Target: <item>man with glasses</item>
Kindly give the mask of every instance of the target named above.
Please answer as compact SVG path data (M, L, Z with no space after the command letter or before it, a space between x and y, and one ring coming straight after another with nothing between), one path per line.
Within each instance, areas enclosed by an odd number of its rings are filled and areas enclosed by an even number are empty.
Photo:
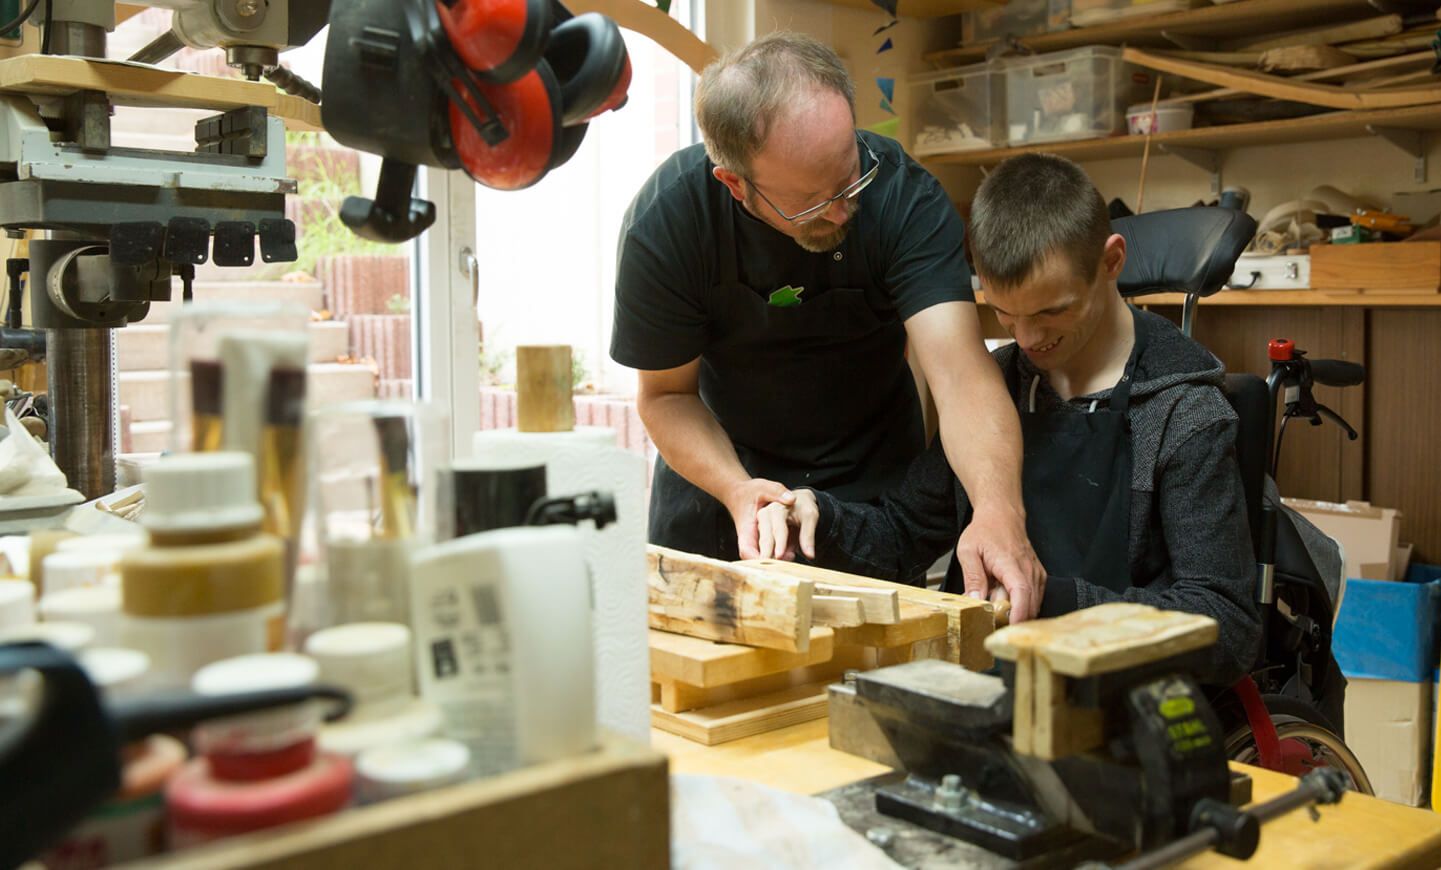
M805 36L775 32L707 68L695 90L696 116L705 141L670 157L642 187L625 218L619 252L612 357L639 371L638 410L659 450L650 508L650 541L727 560L758 556L757 510L773 502L794 503L790 487L820 488L847 500L871 501L902 480L909 462L925 448L924 422L907 354L917 361L936 400L947 458L977 508L956 549L968 593L1011 598L1016 620L1037 612L1046 577L1027 539L1019 484L1020 440L1017 415L983 343L962 246L962 222L939 184L891 139L855 129L853 84L835 51Z

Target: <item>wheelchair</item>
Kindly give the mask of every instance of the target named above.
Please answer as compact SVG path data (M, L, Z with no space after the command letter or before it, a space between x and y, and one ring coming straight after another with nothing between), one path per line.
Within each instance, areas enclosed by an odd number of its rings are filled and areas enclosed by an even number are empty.
M1365 771L1343 739L1345 680L1330 651L1335 602L1342 581L1336 545L1280 503L1275 477L1287 422L1298 418L1319 426L1325 419L1343 427L1353 440L1358 436L1348 423L1313 398L1312 385L1351 386L1364 381L1364 367L1339 360L1311 360L1289 341L1277 339L1267 348L1273 365L1265 380L1253 374L1227 374L1224 391L1239 419L1236 448L1257 564L1256 599L1262 612L1263 642L1253 672L1213 700L1226 728L1229 758L1296 776L1321 765L1342 770L1358 793L1374 793ZM1199 300L1223 289L1256 229L1256 222L1244 213L1215 207L1192 207L1115 219L1112 229L1127 240L1127 260L1117 285L1128 300L1158 293L1185 293L1181 330L1190 337ZM1323 572L1314 553L1318 546L1332 550L1320 561L1336 563L1335 577ZM1280 435L1276 435L1277 406L1282 406Z

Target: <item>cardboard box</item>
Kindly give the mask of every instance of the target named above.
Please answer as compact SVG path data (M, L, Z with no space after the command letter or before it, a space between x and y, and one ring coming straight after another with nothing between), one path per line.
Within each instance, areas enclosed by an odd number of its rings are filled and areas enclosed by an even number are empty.
M1347 594L1338 614L1332 647L1337 663L1347 678L1417 682L1430 682L1438 661L1438 642L1436 624L1441 613L1441 584L1434 582L1400 582L1354 579L1348 582Z
M1318 245L1310 247L1312 288L1320 290L1353 291L1391 293L1441 293L1441 242L1419 241L1336 245Z
M1296 511L1341 545L1346 578L1361 578L1379 580L1399 580L1404 572L1397 563L1401 514L1396 509L1374 507L1369 502L1351 501L1344 504L1288 498L1282 502Z
M1422 682L1350 679L1345 703L1346 743L1356 754L1371 781L1378 797L1410 806L1424 806L1431 776L1432 712L1433 685L1429 678Z

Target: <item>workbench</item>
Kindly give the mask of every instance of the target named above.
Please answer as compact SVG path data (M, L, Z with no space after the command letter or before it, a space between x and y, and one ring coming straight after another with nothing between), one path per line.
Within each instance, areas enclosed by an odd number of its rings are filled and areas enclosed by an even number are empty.
M1303 810L1267 824L1262 830L1261 847L1247 866L1261 868L1295 867L1310 870L1381 868L1433 868L1441 866L1441 817L1427 810L1406 807L1370 797L1348 794L1338 806L1320 808L1321 821L1314 824ZM716 746L708 747L659 731L652 731L652 747L669 756L671 773L735 777L792 792L814 794L888 772L888 768L829 748L827 720L822 719ZM1294 788L1294 778L1243 765L1232 765L1253 777L1253 795L1258 802ZM1189 870L1242 867L1231 859L1212 854L1178 865Z

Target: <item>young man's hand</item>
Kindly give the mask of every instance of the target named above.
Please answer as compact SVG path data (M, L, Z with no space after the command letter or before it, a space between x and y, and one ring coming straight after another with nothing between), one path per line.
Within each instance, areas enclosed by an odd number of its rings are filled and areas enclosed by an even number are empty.
M1030 544L1025 529L1024 517L999 511L977 512L961 535L956 550L967 594L980 599L994 601L1008 598L1011 603L1010 622L1015 623L1034 618L1039 612L1045 588L1046 573Z
M795 501L790 505L773 503L761 509L758 514L759 544L760 558L793 561L798 547L808 559L815 559L815 534L819 519L819 510L814 493L809 490L799 490L792 493Z
M741 559L771 558L761 554L757 515L760 509L771 504L788 507L795 502L795 495L780 483L760 478L752 478L735 485L727 495L724 503L734 522L737 533L738 550Z

